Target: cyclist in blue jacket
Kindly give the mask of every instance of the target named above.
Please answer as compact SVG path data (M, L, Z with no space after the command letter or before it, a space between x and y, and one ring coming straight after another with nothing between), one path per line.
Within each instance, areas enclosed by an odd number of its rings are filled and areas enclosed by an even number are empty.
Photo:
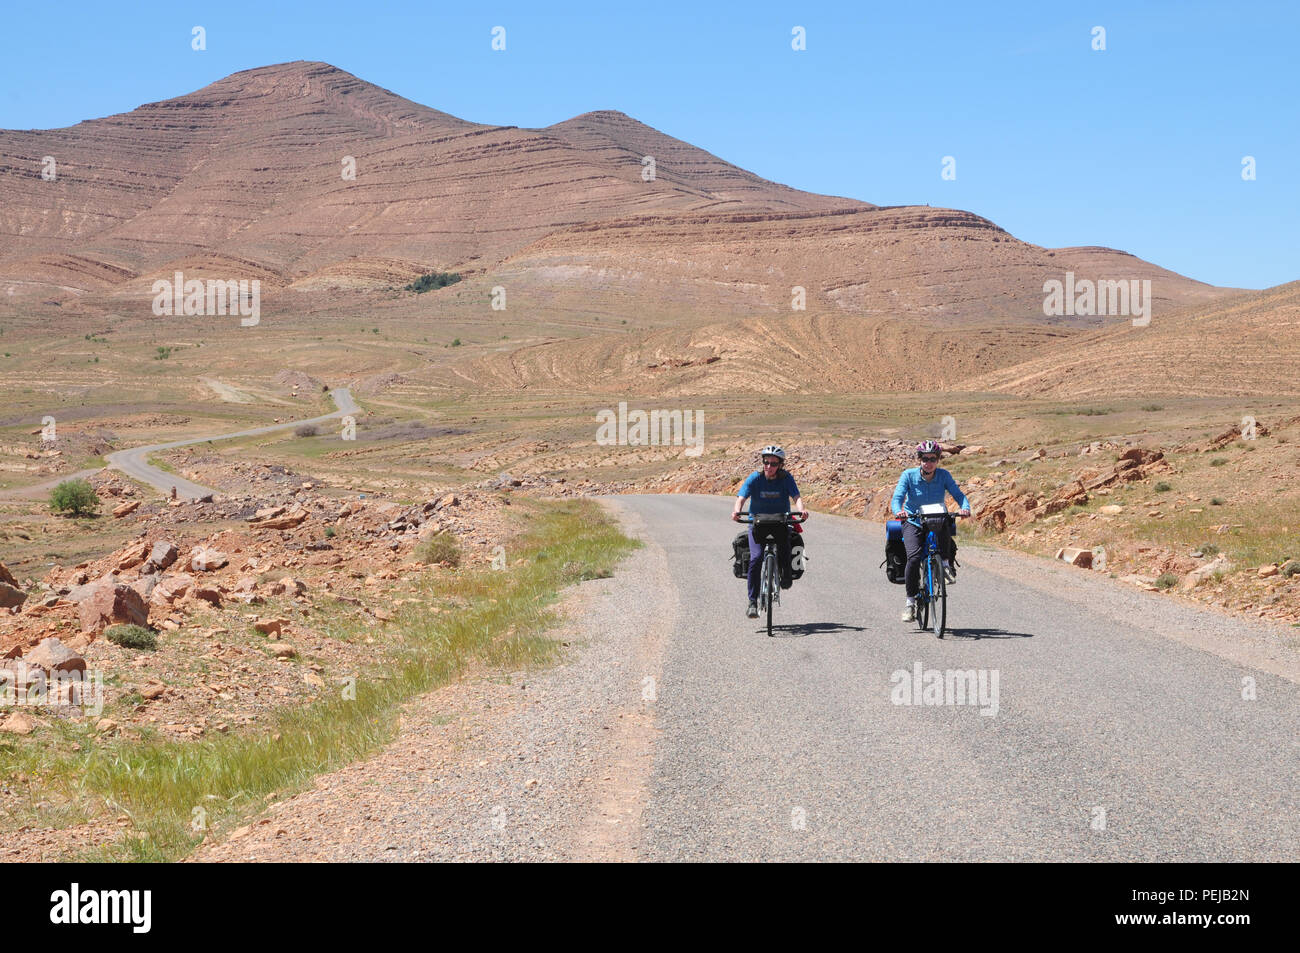
M739 489L732 516L733 521L739 522L745 499L750 499L750 514L791 512L803 514L805 521L808 515L793 476L784 469L785 451L779 445L768 445L761 450L762 468L750 474ZM748 604L746 613L748 618L758 618L757 600L762 547L755 541L752 524L748 532L750 558L748 576ZM783 564L789 562L790 546L788 537L780 547L780 558Z
M903 531L907 560L905 572L905 584L907 603L901 617L903 621L914 621L916 597L920 587L920 562L924 545L924 537L920 520L908 515L918 513L923 504L944 504L946 495L950 494L960 508L959 512L962 517L971 516L969 502L949 472L936 466L942 451L934 440L925 440L917 446L916 453L921 465L906 470L902 473L891 500L891 508L895 519L904 520ZM939 541L946 579L954 583L956 576L947 554L951 553L951 540L949 531L946 526Z

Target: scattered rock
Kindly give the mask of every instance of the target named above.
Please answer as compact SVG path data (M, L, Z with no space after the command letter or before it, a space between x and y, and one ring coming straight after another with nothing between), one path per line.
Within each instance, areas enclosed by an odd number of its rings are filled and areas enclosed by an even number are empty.
M229 561L227 554L208 547L198 546L192 551L190 563L191 568L196 571L212 571L224 567Z
M34 729L35 725L31 717L22 712L15 711L6 718L0 721L0 732L6 732L21 735L29 735Z
M2 563L0 563L0 583L5 583L14 587L19 587L18 581L13 575L11 571Z
M1066 548L1057 550L1056 558L1065 561L1071 565L1089 570L1092 566L1094 555L1090 549L1072 548Z
M50 674L56 671L66 672L77 671L85 671L86 665L83 657L63 644L57 637L51 637L43 640L23 657L27 664L40 667Z
M190 594L193 598L207 602L216 608L220 608L222 601L220 592L215 588L203 586L197 586L192 589Z
M121 518L135 511L141 504L142 500L130 500L115 507L112 511L113 518Z
M158 541L152 548L146 563L146 567L152 567L152 571L158 571L168 568L175 562L179 555L179 551L176 545L168 541ZM147 568L142 568L142 572L151 571Z
M142 594L129 586L106 581L94 589L89 596L79 604L79 617L82 631L98 633L106 626L119 623L146 625L148 620L148 611Z
M1276 576L1279 572L1279 567L1275 565L1260 566L1257 572L1258 578L1266 578Z
M299 510L284 515L250 522L250 527L261 529L286 529L296 527L307 519L310 514L305 510Z
M130 547L122 551L117 561L115 568L121 573L144 563L150 554L148 545L141 544Z
M162 577L154 588L150 595L151 602L169 604L184 596L195 583L195 578L188 574L183 573L174 575Z
M290 624L289 620L280 618L258 618L254 623L255 630L261 633L278 639L282 635L284 628Z
M27 599L27 593L7 582L0 582L0 608L10 608L21 607Z
M296 657L297 653L296 648L292 645L288 643L280 643L272 647L272 652L276 658L291 658Z
M1212 561L1190 570L1182 579L1180 587L1185 590L1189 590L1197 586L1214 573L1228 571L1231 565L1226 556L1221 554Z
M1099 512L1106 515L1117 515L1123 512L1124 508L1123 506L1116 504L1107 504L1099 507Z

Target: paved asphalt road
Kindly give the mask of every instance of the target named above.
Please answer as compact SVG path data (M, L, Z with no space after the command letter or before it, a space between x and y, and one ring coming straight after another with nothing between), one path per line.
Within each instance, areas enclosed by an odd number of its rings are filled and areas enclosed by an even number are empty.
M106 458L110 466L165 493L176 487L178 498L193 499L217 492L178 476L151 466L147 463L147 455L156 452L221 439L228 439L259 435L293 428L306 424L317 424L359 411L348 388L337 388L329 392L338 408L335 412L306 420L299 420L208 437L190 439L134 448L109 454Z
M1270 628L1186 605L1060 564L967 545L948 611L952 632L943 642L898 619L905 595L882 574L883 529L875 523L814 514L807 527L809 570L778 606L776 637L743 616L743 583L730 573L729 538L742 527L727 520L730 500L694 496L615 497L610 503L643 521L648 544L665 552L670 583L656 588L616 574L610 596L632 607L661 606L667 622L655 715L657 736L643 815L639 857L649 860L863 859L868 860L1295 860L1300 858L1300 803L1296 782L1300 694L1294 675L1295 640ZM984 672L988 704L904 704L900 691L918 669ZM990 701L997 675L996 715Z

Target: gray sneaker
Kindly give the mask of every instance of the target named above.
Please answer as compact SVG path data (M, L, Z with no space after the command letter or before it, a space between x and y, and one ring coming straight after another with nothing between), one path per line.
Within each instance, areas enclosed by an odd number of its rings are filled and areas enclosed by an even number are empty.
M916 618L916 611L914 603L908 603L906 607L903 611L900 617L902 622L913 622Z
M759 614L756 600L750 600L746 612L747 617L751 619L756 619Z

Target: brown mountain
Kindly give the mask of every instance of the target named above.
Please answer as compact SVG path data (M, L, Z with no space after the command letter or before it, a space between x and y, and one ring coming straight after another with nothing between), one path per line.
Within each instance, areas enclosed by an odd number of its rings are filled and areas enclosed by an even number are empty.
M0 277L87 290L148 286L130 279L168 273L176 266L224 268L227 262L270 271L283 284L311 281L318 272L337 279L383 284L427 270L493 262L560 227L609 218L664 211L733 210L759 212L871 207L855 201L810 194L771 183L615 112L593 112L539 131L470 123L409 101L326 64L298 62L240 72L191 94L64 129L0 133ZM642 180L642 156L657 158L654 181ZM55 181L41 179L43 156L56 158ZM356 179L343 179L345 156L355 160Z
M268 307L281 315L351 313L356 291L379 318L490 328L495 321L528 328L528 344L472 356L436 374L451 387L620 387L662 392L779 386L786 390L876 390L914 387L919 361L935 366L927 385L973 382L999 389L1060 392L1050 356L1078 340L1123 341L1127 316L1044 316L1044 282L1066 279L1149 280L1155 316L1219 305L1236 293L1189 279L1120 251L1096 247L1048 249L1024 242L971 212L923 206L887 207L800 191L768 181L616 112L594 111L539 130L471 123L405 99L326 64L298 62L239 72L196 92L64 129L0 132L0 269L10 307L37 298L77 310L147 319L151 282L183 269L188 277L259 278ZM461 271L468 279L450 293L395 299L386 289L433 269ZM492 287L510 291L510 322L486 305ZM988 374L1026 361L1023 378ZM46 155L58 162L55 181L40 177ZM1158 319L1143 342L1173 331Z

